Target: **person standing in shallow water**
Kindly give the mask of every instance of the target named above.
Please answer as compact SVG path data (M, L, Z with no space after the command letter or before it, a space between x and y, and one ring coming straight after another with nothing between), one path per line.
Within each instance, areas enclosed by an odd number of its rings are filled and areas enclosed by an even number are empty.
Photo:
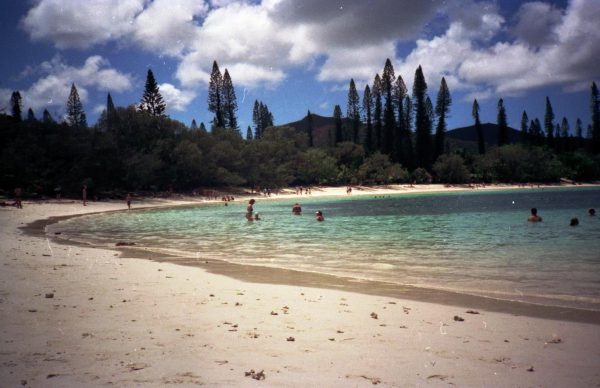
M322 212L320 210L316 212L315 215L317 221L320 222L324 221L324 217Z
M83 206L86 206L87 204L87 185L84 184L82 190L82 196Z
M295 203L292 208L292 214L295 215L301 215L302 211L301 207L299 203Z
M250 199L246 210L246 219L249 221L253 221L253 205L255 202L255 200L254 199Z
M540 222L542 221L542 217L538 216L537 213L537 208L532 208L531 210L531 214L528 218L528 222Z

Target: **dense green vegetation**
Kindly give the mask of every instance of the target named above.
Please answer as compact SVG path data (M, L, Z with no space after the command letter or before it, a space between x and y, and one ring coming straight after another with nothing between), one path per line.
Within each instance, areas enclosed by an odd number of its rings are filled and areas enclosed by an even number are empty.
M484 144L477 100L472 104L476 135L471 147L458 146L446 136L446 120L452 100L446 81L442 79L434 108L427 93L427 85L421 68L417 69L411 98L401 77L395 77L391 63L387 60L382 77L375 75L373 86L366 85L361 105L354 81L350 81L346 117L342 117L342 108L337 104L330 126L317 126L315 116L308 112L305 128L273 125L274 118L264 102L255 101L253 113L254 131L249 127L243 136L237 124L237 105L232 81L226 69L223 77L215 61L209 88L208 107L215 115L210 131L195 122L189 127L165 115L165 105L152 72L148 71L146 87L139 106L115 107L109 93L106 108L95 125L89 128L74 84L67 105L67 118L57 124L46 110L41 121L32 112L23 120L20 94L16 90L11 97L12 115L0 115L0 126L3 140L0 146L0 188L8 194L16 187L22 187L28 195L78 194L84 183L92 196L120 195L126 191L196 191L203 188L238 186L280 188L289 185L419 183L434 181L448 183L493 182L556 182L561 178L586 181L600 179L600 120L598 91L594 83L591 89L591 123L586 138L582 136L581 120L577 121L573 135L566 119L555 125L550 100L546 99L546 113L543 130L538 119L529 119L524 111L519 141L512 141L507 134L506 113L501 98L498 104L498 145Z

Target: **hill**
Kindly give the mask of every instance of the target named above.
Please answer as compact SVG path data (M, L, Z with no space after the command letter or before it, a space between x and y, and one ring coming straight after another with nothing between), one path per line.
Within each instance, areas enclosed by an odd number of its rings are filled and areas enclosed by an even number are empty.
M474 125L452 129L446 132L446 137L450 144L451 149L458 148L477 149L477 134ZM313 128L313 141L316 146L323 146L329 143L328 139L330 132L334 130L335 122L333 117L328 117L312 114ZM485 142L489 146L497 145L498 139L498 125L493 123L484 123L482 127ZM308 115L300 120L282 125L295 128L298 131L308 133ZM519 141L520 135L520 131L509 126L508 131L509 142L512 143ZM343 118L341 124L345 127L349 127L349 119ZM362 124L361 130L365 127Z
M468 141L477 142L477 135L474 124L470 126L462 127L446 131L446 138L464 141ZM482 127L484 139L487 145L497 145L498 141L498 125L493 123L484 123ZM521 131L510 127L508 129L508 134L509 142L512 143L519 141Z
M313 137L313 142L315 146L325 146L329 144L330 130L332 134L335 128L335 118L322 116L313 113L312 115ZM300 120L282 125L295 128L297 131L301 132L308 133L309 124L307 115ZM349 127L349 120L346 118L342 118L342 127Z

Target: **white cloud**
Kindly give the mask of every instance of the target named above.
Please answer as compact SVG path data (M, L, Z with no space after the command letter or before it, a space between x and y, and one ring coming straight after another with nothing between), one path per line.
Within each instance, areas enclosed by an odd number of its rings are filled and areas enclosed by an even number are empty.
M30 10L22 21L22 26L34 40L48 40L52 42L59 48L86 48L96 44L121 38L132 31L134 17L143 10L144 0L96 0L83 2L79 0L41 0Z
M122 91L131 87L130 76L122 73L111 67L107 60L99 56L90 56L80 68L67 65L60 56L55 56L52 60L46 61L39 65L38 70L44 74L26 90L22 91L23 101L23 106L37 110L53 106L58 107L64 107L70 92L72 83L76 85L82 103L88 102L88 87L104 91Z
M155 0L147 6L145 10L136 17L134 24L133 35L137 43L149 50L157 50L163 54L176 56L192 44L196 36L197 30L197 26L194 21L194 17L204 16L208 9L207 4L202 1L194 0Z
M514 35L521 41L533 47L537 47L555 42L558 37L555 29L559 24L563 16L563 12L550 4L539 1L535 1L522 4L516 16L517 23L513 31Z
M186 90L200 84L207 84L213 60L229 70L236 85L244 87L273 87L284 81L292 69L314 70L318 80L332 82L347 81L351 78L365 82L382 70L385 59L389 57L409 87L416 67L422 65L431 89L436 87L443 75L452 90L463 90L473 93L483 90L512 94L548 84L564 85L571 90L599 76L600 32L596 25L600 17L600 1L571 0L564 11L541 1L525 2L507 24L495 1L413 1L409 0L381 1L347 0L340 2L313 0L294 1L290 0L237 1L229 0L92 0L84 2L76 0L38 0L21 23L33 40L49 40L58 48L87 48L108 42L117 42L175 58L179 62L175 76ZM109 82L94 80L93 86L105 90L124 87L128 82L97 59L85 65L92 70L95 65ZM403 58L395 56L397 44L416 40L416 47Z
M196 96L195 92L187 90L180 90L173 85L168 83L164 83L159 85L159 90L165 101L168 110L185 111L187 107L192 101Z

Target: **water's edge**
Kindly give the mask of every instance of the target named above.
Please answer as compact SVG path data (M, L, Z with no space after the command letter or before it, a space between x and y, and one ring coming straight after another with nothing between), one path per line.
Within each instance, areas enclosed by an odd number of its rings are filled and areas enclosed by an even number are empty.
M64 245L89 247L119 251L122 258L137 258L202 268L211 273L227 276L245 282L296 286L336 290L440 304L472 309L480 309L492 312L497 312L520 316L595 324L600 325L600 311L543 305L485 297L440 290L375 281L365 281L349 278L317 273L261 266L236 264L220 260L210 259L198 260L155 252L143 247L119 247L109 248L68 240L46 233L46 227L58 222L74 218L108 212L99 212L79 215L57 216L34 221L20 228L24 233L32 236L51 239L55 243ZM190 206L188 205L174 205L169 207ZM150 208L139 208L139 210L147 210ZM117 210L112 213L127 211Z

